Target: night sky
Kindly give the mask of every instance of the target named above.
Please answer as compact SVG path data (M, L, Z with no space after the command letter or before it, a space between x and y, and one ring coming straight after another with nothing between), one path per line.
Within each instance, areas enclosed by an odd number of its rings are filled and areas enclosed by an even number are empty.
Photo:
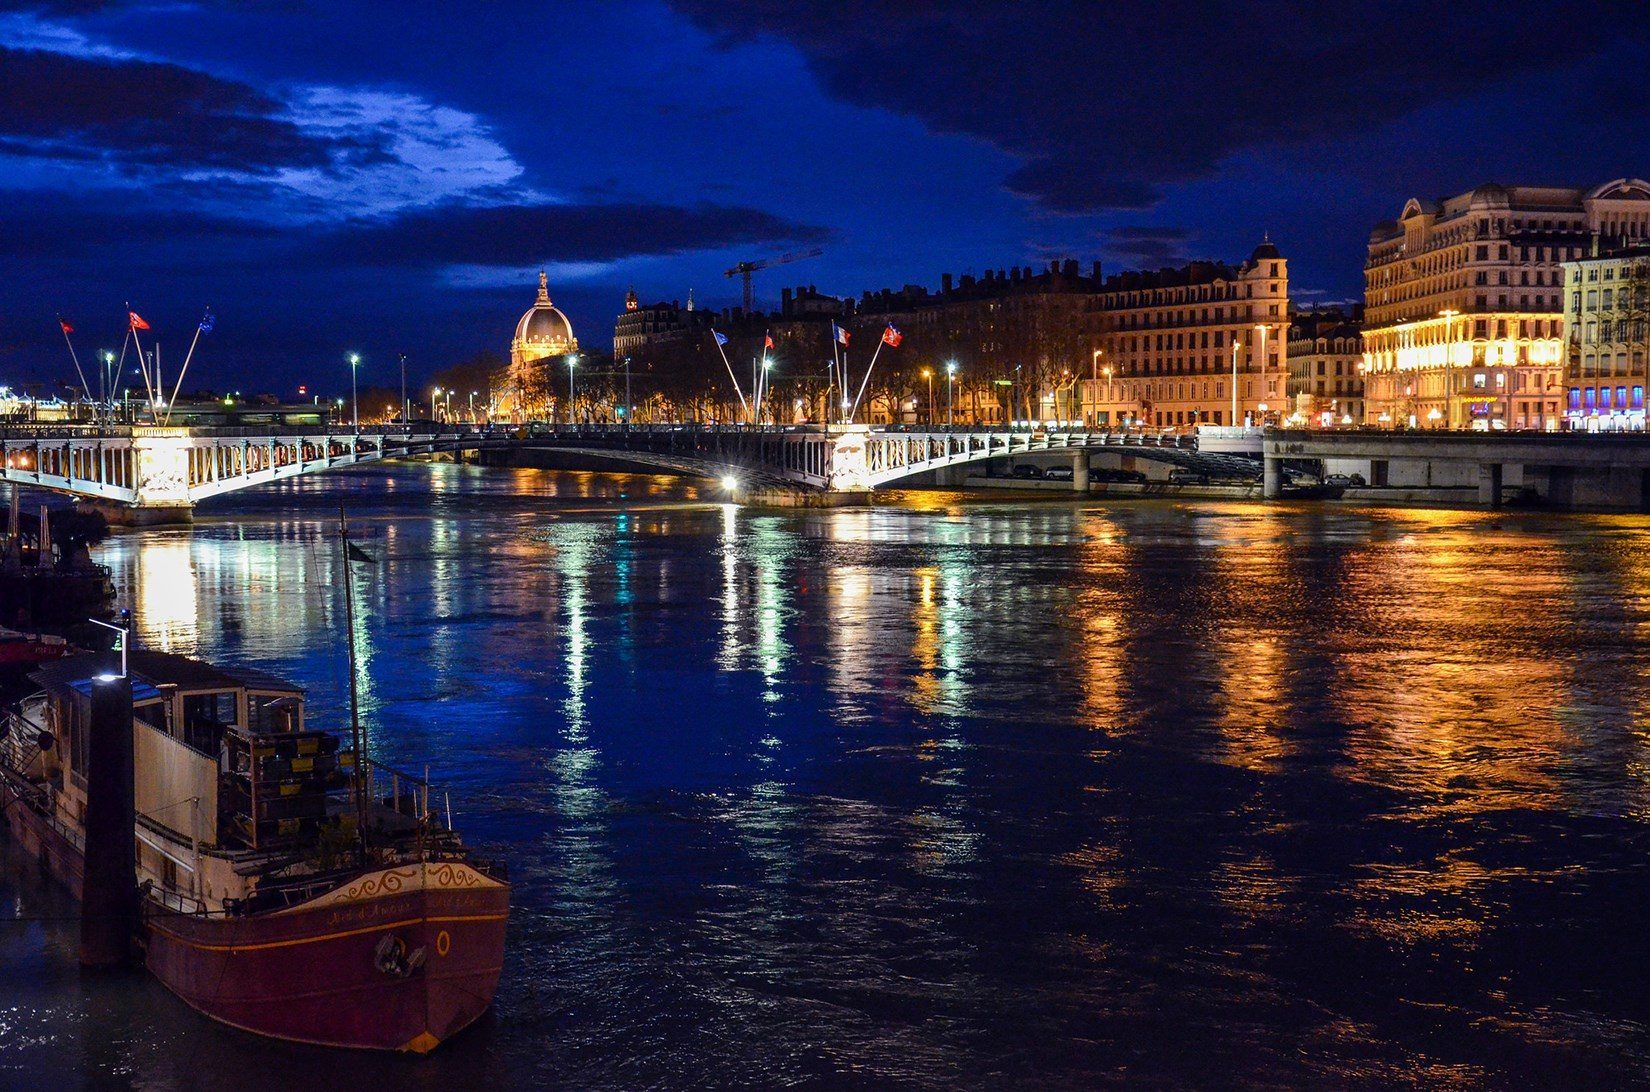
M1266 231L1292 261L1292 294L1300 303L1357 298L1367 231L1413 195L1444 196L1486 181L1581 185L1650 172L1650 22L1639 3L1106 4L845 2L419 3L0 0L0 383L72 375L54 316L71 320L82 352L120 344L127 300L179 354L208 304L219 318L190 379L215 389L347 385L346 352L363 354L362 382L392 382L399 351L424 375L482 349L504 349L542 266L586 349L604 352L627 285L646 300L694 297L709 308L737 303L738 285L720 274L735 261L821 245L824 256L758 277L759 300L773 308L782 284L809 283L838 294L1068 256L1117 270L1205 256L1242 259Z

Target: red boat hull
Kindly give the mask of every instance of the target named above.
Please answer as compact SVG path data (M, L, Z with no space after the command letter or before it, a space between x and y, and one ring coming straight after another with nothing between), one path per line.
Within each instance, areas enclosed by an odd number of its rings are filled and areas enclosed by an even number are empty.
M502 964L510 888L461 864L437 862L372 872L329 894L288 910L245 917L216 918L172 913L151 904L146 914L149 969L180 998L206 1015L239 1028L277 1038L324 1045L426 1052L475 1021L492 1001Z
M169 989L204 1015L247 1031L293 1041L340 1047L427 1052L475 1021L491 1005L502 966L510 887L460 862L414 863L364 874L323 895L289 909L244 916L206 916L175 913L150 900L143 908L148 967ZM79 897L83 863L82 851L0 781L0 803L16 841Z

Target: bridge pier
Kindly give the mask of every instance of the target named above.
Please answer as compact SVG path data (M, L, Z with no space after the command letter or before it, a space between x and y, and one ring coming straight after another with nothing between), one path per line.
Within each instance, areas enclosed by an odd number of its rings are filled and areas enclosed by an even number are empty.
M1504 467L1499 463L1481 463L1478 468L1478 502L1482 505L1493 508L1500 507L1501 503Z
M120 502L82 496L75 498L76 507L101 514L111 527L143 528L165 526L192 526L194 508L192 504L140 506Z
M1080 450L1073 453L1072 457L1073 481L1073 488L1075 492L1086 494L1089 490L1090 484L1090 474L1089 455L1086 450Z
M1269 451L1263 454L1263 498L1270 500L1280 498L1282 481L1281 470L1281 460L1274 456Z

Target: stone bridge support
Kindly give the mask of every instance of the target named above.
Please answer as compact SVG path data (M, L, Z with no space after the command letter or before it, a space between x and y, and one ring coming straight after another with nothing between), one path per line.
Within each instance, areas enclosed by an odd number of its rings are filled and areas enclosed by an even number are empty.
M1090 484L1090 474L1089 453L1085 450L1080 450L1073 453L1072 457L1073 481L1073 488L1075 492L1086 494L1089 490Z
M1278 499L1281 494L1282 477L1281 472L1281 460L1268 451L1263 456L1263 499Z
M1501 463L1480 463L1478 469L1478 490L1477 501L1482 505L1493 508L1501 506L1504 469Z

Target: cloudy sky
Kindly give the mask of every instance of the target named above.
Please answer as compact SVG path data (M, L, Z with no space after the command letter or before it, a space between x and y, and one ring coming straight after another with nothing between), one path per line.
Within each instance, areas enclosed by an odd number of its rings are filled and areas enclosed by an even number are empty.
M503 348L542 267L585 344L605 349L627 285L648 299L695 297L712 308L737 302L738 285L720 274L735 261L819 245L824 255L758 279L770 307L782 283L811 282L839 294L1069 256L1119 269L1205 256L1240 259L1267 231L1292 260L1292 292L1303 301L1356 298L1367 230L1413 195L1452 194L1486 180L1581 185L1650 172L1649 24L1639 3L1266 3L1170 0L1149 4L747 0L606 3L298 0L0 0L0 383L70 372L54 316L68 317L83 351L120 343L127 300L180 352L205 306L219 317L193 377L217 388L347 384L346 352L364 354L364 380L390 381L400 351L425 373L482 348Z

